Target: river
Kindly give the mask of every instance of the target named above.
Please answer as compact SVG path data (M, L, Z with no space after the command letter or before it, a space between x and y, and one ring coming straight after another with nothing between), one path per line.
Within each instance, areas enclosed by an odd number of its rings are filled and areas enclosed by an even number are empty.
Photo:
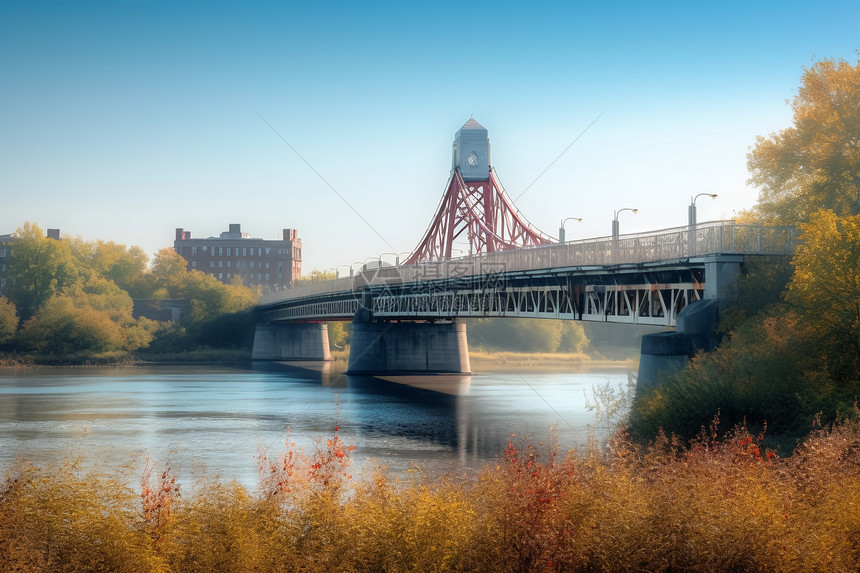
M346 376L329 370L332 364L277 364L260 364L246 368L215 365L147 366L116 368L0 368L0 469L6 470L23 458L38 466L80 457L82 466L108 471L149 457L159 469L169 464L183 484L205 476L238 481L252 489L257 483L257 456L262 449L277 455L289 440L308 451L332 436L336 426L344 442L355 446L352 464L360 469L382 464L396 472L416 469L427 472L475 470L499 457L512 434L535 443L548 440L554 430L563 450L583 446L595 416L585 407L594 387L602 385L627 386L626 370L585 371L503 370L460 376L395 377L384 379Z

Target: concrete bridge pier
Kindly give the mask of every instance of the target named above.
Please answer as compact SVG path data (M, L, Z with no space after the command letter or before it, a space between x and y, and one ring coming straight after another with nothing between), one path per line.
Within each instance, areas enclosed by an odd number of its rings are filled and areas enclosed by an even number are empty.
M252 360L299 361L326 361L331 360L327 327L326 323L267 323L257 325L255 335L252 352Z
M676 330L644 335L641 342L640 361L637 382L637 390L659 385L662 380L685 367L689 359L698 350L712 351L717 342L714 331L720 317L720 310L725 308L737 298L737 282L743 261L743 255L715 255L708 258L705 263L705 292L702 300L691 303L676 316Z
M453 320L445 322L396 322L367 319L360 310L352 324L348 369L347 373L360 375L399 374L458 374L471 373L465 324Z

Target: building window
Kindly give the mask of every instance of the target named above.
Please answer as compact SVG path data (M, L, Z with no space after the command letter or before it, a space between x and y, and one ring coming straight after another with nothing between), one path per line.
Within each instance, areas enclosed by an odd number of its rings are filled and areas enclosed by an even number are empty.
M192 252L192 256L197 256L198 252L198 247L196 246L194 246L191 248Z
M250 268L253 269L255 265L253 260L251 261L250 262Z
M197 261L191 261L191 266L192 268L196 268L197 264L196 265Z
M262 256L262 247L258 247L258 256Z
M265 250L265 254L268 255L270 254L271 250L271 248L267 247Z
M218 250L218 254L219 256L223 256L223 247L219 247Z
M202 245L202 252L208 252L208 246L204 245L203 247Z
M214 261L210 260L209 263L210 268L214 268Z
M265 280L268 281L270 280L270 276L269 273L266 273L265 276Z
M219 280L223 278L223 274L222 273L218 273L218 278Z
M268 269L270 268L270 263L268 262L265 263L265 268Z
M223 261L221 260L218 261L218 266L219 268L223 268Z
M247 256L247 247L243 247L242 250L242 256Z
M231 253L232 250L231 247L227 247L227 250L226 255L229 256L227 257L232 256Z
M230 268L231 266L231 261L228 260L227 263L227 268Z

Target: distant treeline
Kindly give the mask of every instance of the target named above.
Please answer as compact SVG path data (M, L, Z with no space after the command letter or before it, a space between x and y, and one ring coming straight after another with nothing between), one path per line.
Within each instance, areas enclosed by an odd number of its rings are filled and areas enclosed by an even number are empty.
M3 294L0 298L0 349L13 358L108 360L132 357L134 352L165 353L183 352L202 347L247 349L252 342L254 321L251 313L259 293L238 283L226 285L211 276L195 270L187 271L187 262L171 248L159 250L148 269L148 256L138 247L128 247L110 242L47 238L38 226L27 223L17 231L8 249L6 276ZM156 306L163 300L182 301L184 309L180 321L158 321L135 315L133 299L146 299Z

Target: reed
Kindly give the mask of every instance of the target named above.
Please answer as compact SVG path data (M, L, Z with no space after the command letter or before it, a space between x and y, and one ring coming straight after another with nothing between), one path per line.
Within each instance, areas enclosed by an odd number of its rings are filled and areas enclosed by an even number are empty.
M178 485L169 467L120 468L104 473L85 471L77 459L44 469L25 464L8 467L0 494L0 564L3 571L275 572L280 571L715 571L856 571L860 566L860 423L846 420L812 433L790 458L764 448L765 433L752 433L741 425L722 435L716 422L689 443L660 434L647 448L639 445L619 430L607 445L592 444L582 452L561 452L556 443L532 444L512 438L499 460L473 475L392 474L380 466L352 467L351 448L336 432L307 453L288 442L281 452L261 452L257 461L260 474L257 490L204 477L189 487Z

